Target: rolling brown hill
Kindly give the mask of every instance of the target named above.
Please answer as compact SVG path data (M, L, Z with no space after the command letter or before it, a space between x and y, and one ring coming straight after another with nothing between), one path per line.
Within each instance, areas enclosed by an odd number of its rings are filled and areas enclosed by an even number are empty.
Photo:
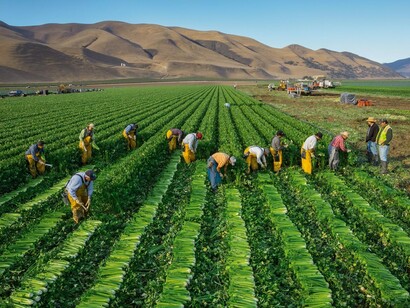
M250 38L222 33L215 31L198 31L176 27L167 27L149 24L130 24L112 21L107 21L94 24L48 24L36 26L15 27L0 22L0 83L31 82L56 82L90 80L107 80L129 78L142 78L165 79L179 78L264 79L299 78L308 75L326 75L332 78L400 78L400 75L389 68L378 63L348 52L337 52L325 49L313 50L297 45L291 45L284 48L272 48Z
M399 73L403 76L409 78L410 78L410 58L405 58L407 59L401 59L391 63L384 63L384 65Z

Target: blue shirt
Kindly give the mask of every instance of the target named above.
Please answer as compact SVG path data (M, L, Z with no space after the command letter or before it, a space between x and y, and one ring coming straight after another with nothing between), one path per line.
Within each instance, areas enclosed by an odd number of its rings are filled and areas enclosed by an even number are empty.
M35 162L39 161L39 158L37 156L38 153L43 154L44 154L44 148L39 149L38 144L32 144L29 149L24 153L27 155L32 155L33 158Z
M85 178L85 172L79 172L72 176L66 188L68 192L74 200L78 200L77 196L76 195L76 191L83 185L83 181L87 188L88 195L90 198L93 193L93 181L86 181Z
M129 134L130 131L135 130L136 132L136 125L134 124L129 124L125 129L125 133L128 134Z

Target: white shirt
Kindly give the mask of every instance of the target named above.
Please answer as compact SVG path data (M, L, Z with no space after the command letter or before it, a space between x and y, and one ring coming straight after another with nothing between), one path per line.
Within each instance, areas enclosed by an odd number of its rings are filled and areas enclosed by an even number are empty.
M315 135L311 135L313 136L308 137L305 141L302 146L303 149L307 150L311 150L315 148L317 143L317 139Z
M186 136L183 140L183 144L188 144L191 151L195 153L197 148L197 140L196 133L191 133L187 135Z
M256 155L257 161L257 163L261 165L266 166L266 159L264 153L264 149L260 147L256 146L253 146L249 148L249 153L252 154Z

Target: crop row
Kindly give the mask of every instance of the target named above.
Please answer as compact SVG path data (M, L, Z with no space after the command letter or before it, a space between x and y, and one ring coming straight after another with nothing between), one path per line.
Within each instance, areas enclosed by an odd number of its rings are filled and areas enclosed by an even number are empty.
M191 109L195 108L195 104L186 109L186 111L181 113L180 116L176 117L174 121L178 119L186 119L188 115L189 115L191 111L190 109ZM155 139L155 143L157 147L163 144L163 132L161 131L155 134L159 137L153 139ZM135 156L135 152L134 154L133 152L134 155L130 155L123 161L119 163L120 169L122 165L127 165L128 168L131 166L125 161L132 161L132 156ZM150 158L158 151L149 151L153 149L147 149L146 153L150 154L147 156L148 160L157 161ZM139 149L136 152L141 152L142 149L147 147L150 142L146 143L148 144L145 144ZM98 202L97 200L95 209L98 210L97 206ZM131 173L133 169L128 169ZM98 199L98 193L96 193L97 198L95 199ZM102 177L101 181L104 182L104 180ZM143 187L140 188L144 188L144 185L139 185ZM174 124L178 125L177 121ZM140 175L142 176L145 174L143 173ZM146 156L146 155L142 155L142 157ZM124 175L123 171L121 175ZM119 201L115 202L118 203L118 202Z
M96 182L91 217L76 228L68 224L70 211L53 198L61 189L62 180L51 190L31 202L32 208L23 211L24 204L15 204L15 211L4 211L0 221L5 224L3 239L11 228L17 232L2 247L2 297L19 304L55 305L97 307L106 305L122 307L128 306L183 305L192 307L203 306L288 306L292 305L313 306L407 305L409 296L406 276L400 276L400 271L405 270L407 254L406 234L396 225L373 210L360 191L354 192L349 188L350 178L345 183L332 173L321 173L307 181L305 175L291 169L271 178L269 174L244 176L244 161L240 158L244 148L252 144L266 146L277 129L285 130L297 153L304 138L315 132L317 128L298 121L226 87L214 87L190 92L172 108L159 108L163 104L169 104L171 100L158 100L158 111L140 122L145 141L134 152L113 155L113 164L103 164L106 157L95 157L101 170ZM197 157L205 159L214 151L221 150L239 157L235 168L229 170L225 185L215 195L205 183L205 162L199 161L188 166L179 162L179 152L170 157L164 138L166 130L171 127L180 127L187 132L202 131L205 137L199 144ZM121 139L106 128L100 146L119 143ZM102 222L87 234L81 230L94 220ZM406 204L398 193L393 204ZM22 223L21 233L13 225L15 220ZM48 203L57 212L45 214ZM10 204L14 197L9 196L2 205ZM41 279L47 283L47 293L40 283ZM233 101L230 108L225 108L224 103ZM116 114L106 123L115 123ZM27 219L31 215L36 216L35 222ZM80 233L78 243L72 241Z
M120 104L117 103L113 106L119 106L122 113L117 114L117 111L112 111L113 107L109 107L107 112L104 104L100 107L92 101L83 102L84 108L94 106L95 111L93 115L87 118L85 114L79 117L82 122L81 126L75 125L70 121L61 125L59 131L42 129L43 134L42 138L47 142L46 147L46 158L48 163L51 163L58 172L63 172L67 169L71 170L79 164L78 136L80 131L87 123L94 122L97 126L96 138L101 150L100 154L104 157L106 151L110 158L123 154L125 148L123 139L121 136L122 129L130 122L141 120L140 127L141 128L140 135L146 139L151 136L145 133L147 126L161 118L174 115L188 105L195 99L200 98L200 93L206 93L209 89L201 89L194 94L187 94L183 97L179 96L172 98L172 97L154 104L155 110L148 107L148 111L141 112L149 102L143 101L137 104L129 102L129 98ZM22 134L20 139L26 142L25 149L21 148L21 155L14 154L7 159L2 160L0 164L1 175L0 180L0 193L4 193L13 189L26 180L26 163L23 157L24 151L33 143L38 140L29 140L26 135ZM14 149L14 143L19 141L14 132L10 134L15 137L13 140L13 146L5 148L5 150ZM41 123L46 124L50 121L51 123L58 122L58 119L42 119ZM79 107L75 105L72 108L77 111ZM112 104L112 98L105 104Z

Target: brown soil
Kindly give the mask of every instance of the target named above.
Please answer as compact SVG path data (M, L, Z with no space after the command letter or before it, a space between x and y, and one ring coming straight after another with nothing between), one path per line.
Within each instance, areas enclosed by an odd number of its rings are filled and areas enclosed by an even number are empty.
M348 130L351 134L349 140L351 146L361 150L365 151L365 138L367 127L366 121L367 117L372 116L378 119L386 117L388 119L393 130L393 138L390 151L390 163L389 167L391 180L397 188L406 189L410 194L410 136L409 132L410 124L410 98L402 98L382 96L366 96L366 98L372 101L372 106L364 107L359 107L352 105L341 104L339 101L340 94L331 92L319 91L310 96L302 96L298 98L290 98L286 92L278 91L269 92L265 87L249 86L241 86L240 90L245 92L256 99L268 103L301 120L311 122L335 134L343 130ZM357 99L365 97L361 97L357 95Z

